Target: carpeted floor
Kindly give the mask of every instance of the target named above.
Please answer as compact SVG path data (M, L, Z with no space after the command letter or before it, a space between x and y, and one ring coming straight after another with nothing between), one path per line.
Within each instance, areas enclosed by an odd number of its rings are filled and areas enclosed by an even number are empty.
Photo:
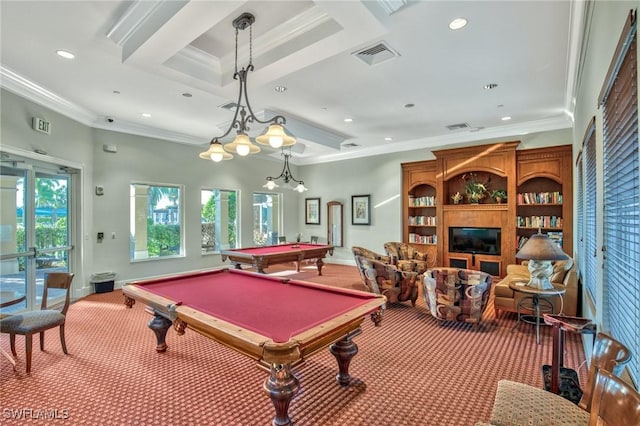
M18 360L16 373L3 358L0 370L0 424L22 425L26 421L80 425L269 425L275 412L261 385L268 374L249 359L193 332L178 337L172 329L167 336L168 351L162 355L154 352L155 338L146 325L150 317L139 302L131 309L125 308L121 291L92 295L73 304L69 310L66 329L69 355L62 354L57 331L47 331L46 351L41 353L35 337L32 373L25 375L24 338L17 337ZM551 361L551 329L543 326L540 345L536 345L533 326L523 325L513 330L515 315L503 314L496 318L491 304L487 310L484 323L476 330L465 324L438 325L419 298L418 306L396 304L387 309L381 327L376 328L368 318L364 323L363 333L354 339L360 349L351 364L352 385L342 389L335 380L336 362L328 350L316 354L295 369L302 386L291 404L289 412L296 425L470 425L489 418L498 380L505 378L542 387L541 365ZM320 278L314 266L308 265L299 274L288 271L292 266L272 267L266 272L351 288L364 289L355 267L326 264ZM567 335L565 364L579 370L582 383L586 376L583 351L577 335ZM1 346L9 351L8 335L0 337Z

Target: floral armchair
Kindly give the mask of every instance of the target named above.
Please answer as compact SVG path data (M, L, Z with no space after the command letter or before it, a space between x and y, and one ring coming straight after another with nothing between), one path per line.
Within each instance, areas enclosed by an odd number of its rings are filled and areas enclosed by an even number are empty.
M366 288L373 293L385 295L387 298L387 303L394 303L408 301L414 306L418 297L418 288L421 278L420 274L410 271L400 271L394 266L388 263L388 257L359 247L353 247L352 250L357 266Z
M442 267L428 270L424 275L423 286L423 296L427 307L435 319L442 321L454 321L470 323L477 327L481 320L489 298L494 277L481 271Z
M410 245L406 243L398 242L386 242L384 245L385 250L390 259L390 263L394 265L399 269L405 271L412 271L421 274L425 272L431 267L435 267L435 258L429 258L429 254L420 252Z

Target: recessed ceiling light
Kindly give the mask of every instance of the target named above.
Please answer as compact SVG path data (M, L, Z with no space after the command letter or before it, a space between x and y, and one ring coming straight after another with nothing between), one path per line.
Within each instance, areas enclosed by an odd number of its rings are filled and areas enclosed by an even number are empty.
M152 116L150 113L141 113L142 117L149 118Z
M384 140L387 141L391 141L393 140L392 137L385 137Z
M279 85L280 86L276 86L274 89L276 92L281 93L285 92L287 89L287 87Z
M453 20L449 23L449 28L452 30L457 30L462 28L466 26L467 24L467 19L460 17Z
M183 95L181 96L189 98L193 96L191 93L186 92L181 94Z
M72 53L68 51L62 50L57 50L56 53L60 56L66 59L71 59L75 58L75 55Z
M509 116L505 116L501 118L502 121L506 121L511 120L511 117Z
M354 120L351 118L346 118L345 117L344 122L351 122Z
M486 90L490 90L494 89L498 87L498 84L494 83L488 83L490 84L486 84L482 87Z

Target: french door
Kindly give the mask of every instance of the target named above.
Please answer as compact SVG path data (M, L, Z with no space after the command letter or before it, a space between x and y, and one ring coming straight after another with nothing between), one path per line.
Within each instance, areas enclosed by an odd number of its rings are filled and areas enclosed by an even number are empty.
M47 272L66 272L70 271L69 256L72 249L70 234L70 201L71 174L54 165L42 164L3 155L0 165L0 302L7 304L14 300L22 301L2 308L3 313L39 309L41 301L44 279Z

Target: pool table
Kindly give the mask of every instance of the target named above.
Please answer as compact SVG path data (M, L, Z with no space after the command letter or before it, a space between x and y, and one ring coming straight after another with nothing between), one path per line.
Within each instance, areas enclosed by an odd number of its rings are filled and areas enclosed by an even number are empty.
M241 269L241 264L247 264L252 265L259 273L264 273L264 269L273 264L278 264L292 262L296 262L296 270L300 273L300 262L309 259L316 259L316 263L318 271L318 275L322 275L323 258L325 258L328 252L332 256L334 247L330 245L305 243L289 243L284 244L265 246L261 246L238 249L220 250L222 261L230 260L234 264L237 269Z
M275 408L274 425L286 425L292 423L287 413L291 400L299 388L299 382L291 368L307 357L327 347L336 358L339 372L336 378L341 386L350 384L349 363L358 350L352 338L361 333L361 324L366 316L370 315L376 326L380 324L385 297L377 294L270 276L253 272L227 268L218 270L198 271L152 279L127 282L123 287L127 307L131 308L136 301L146 304L146 310L154 316L148 324L156 336L156 352L167 351L166 336L171 324L179 335L189 328L257 361L260 365L269 369L270 373L263 385Z

